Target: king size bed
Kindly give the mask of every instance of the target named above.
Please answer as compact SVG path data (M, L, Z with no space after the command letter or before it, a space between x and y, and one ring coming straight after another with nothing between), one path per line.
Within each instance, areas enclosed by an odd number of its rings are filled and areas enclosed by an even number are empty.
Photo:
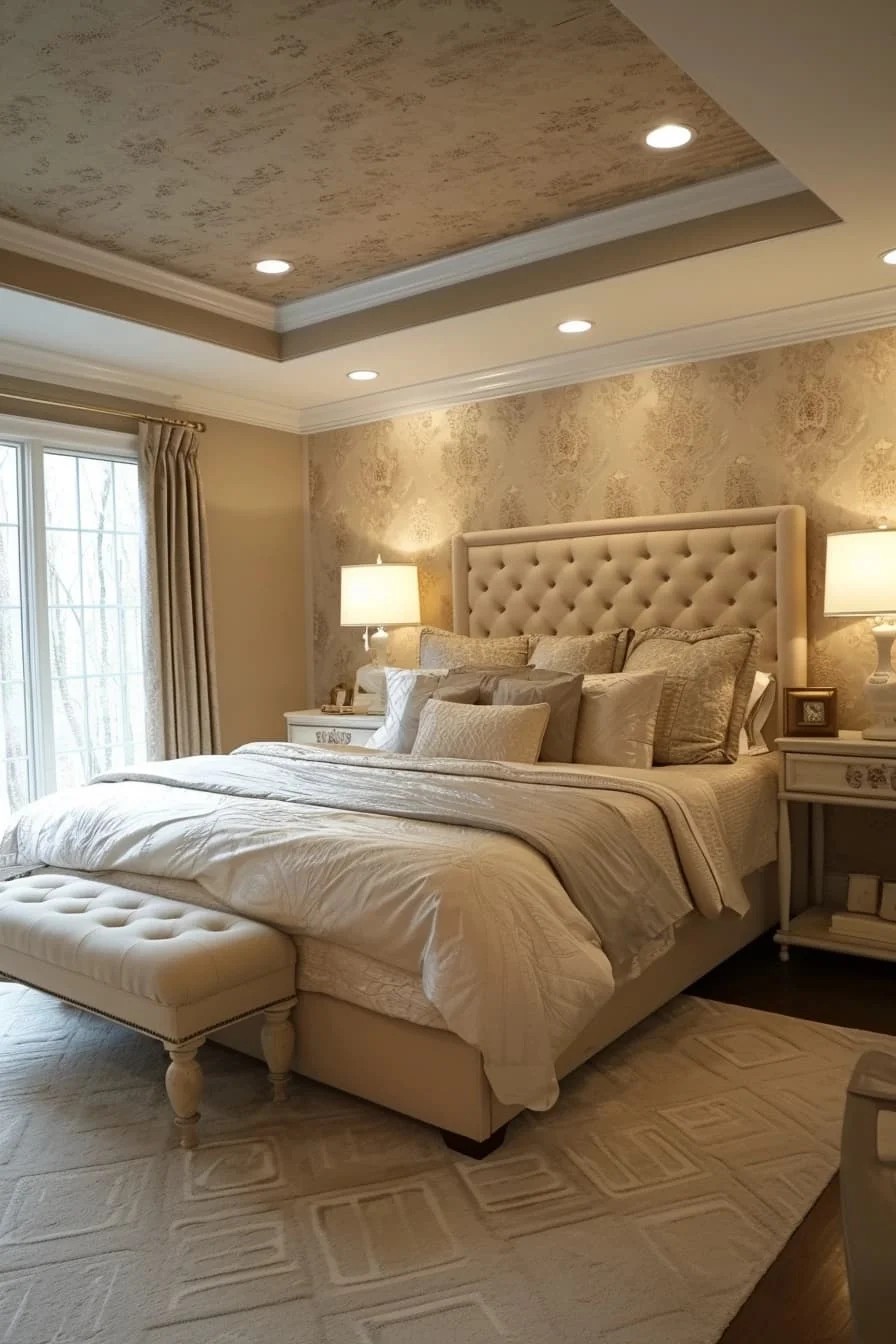
M744 755L732 764L672 764L646 769L462 761L255 744L228 757L200 758L133 769L29 806L15 824L19 857L68 871L100 872L125 885L251 916L292 933L298 944L295 1071L435 1125L480 1156L498 1143L506 1123L523 1108L547 1109L557 1097L557 1081L775 922L776 780L773 755ZM488 642L518 636L584 636L622 628L760 632L759 667L782 687L806 681L805 518L801 508L789 505L727 512L602 521L464 534L453 542L454 632ZM248 1054L261 1055L256 1026L245 1021L222 1031L217 1039Z

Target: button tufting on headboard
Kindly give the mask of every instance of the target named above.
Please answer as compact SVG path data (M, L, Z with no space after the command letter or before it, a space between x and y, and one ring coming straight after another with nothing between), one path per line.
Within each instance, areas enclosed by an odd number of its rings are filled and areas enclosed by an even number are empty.
M640 628L661 623L691 629L715 625L756 627L762 632L761 667L778 671L782 685L805 682L805 514L797 505L782 506L686 515L600 521L463 534L453 540L455 630L481 637L529 633L583 634L625 626Z

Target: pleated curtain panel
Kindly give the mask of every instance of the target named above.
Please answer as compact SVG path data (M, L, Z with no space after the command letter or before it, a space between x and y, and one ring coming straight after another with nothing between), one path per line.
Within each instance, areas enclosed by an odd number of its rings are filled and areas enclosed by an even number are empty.
M191 430L151 422L140 427L139 458L142 511L141 560L145 603L144 618L148 749L150 757L166 759L219 752L220 744L205 511L197 458L198 438Z

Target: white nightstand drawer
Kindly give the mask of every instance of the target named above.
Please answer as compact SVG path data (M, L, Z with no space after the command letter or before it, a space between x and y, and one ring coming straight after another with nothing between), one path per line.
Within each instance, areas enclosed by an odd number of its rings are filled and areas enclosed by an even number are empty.
M364 746L377 729L352 727L339 723L338 716L334 716L335 722L323 726L288 724L288 740L293 743L303 744L345 746Z
M820 794L833 796L896 799L896 762L881 757L854 755L825 755L818 752L804 754L788 751L785 757L785 788L787 792Z

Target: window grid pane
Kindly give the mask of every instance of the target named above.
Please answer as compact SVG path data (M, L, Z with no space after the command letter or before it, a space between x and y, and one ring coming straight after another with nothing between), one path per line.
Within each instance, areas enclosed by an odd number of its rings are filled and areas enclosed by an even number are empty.
M17 444L0 443L0 822L28 800L31 764L29 745L28 703L25 682L25 662L20 552L21 540L19 522L20 450Z
M64 455L46 451L46 503L51 632L58 650L53 666L56 787L71 787L102 771L120 766L145 754L142 677L134 677L131 627L135 618L139 630L141 592L125 562L130 548L135 548L138 530L137 463L116 461L94 456ZM52 496L53 482L66 483L76 491L76 511ZM60 556L67 555L73 580L65 585L53 569ZM68 526L53 526L50 520L64 518ZM67 459L64 471L55 470L61 458ZM68 462L77 464L73 478Z

